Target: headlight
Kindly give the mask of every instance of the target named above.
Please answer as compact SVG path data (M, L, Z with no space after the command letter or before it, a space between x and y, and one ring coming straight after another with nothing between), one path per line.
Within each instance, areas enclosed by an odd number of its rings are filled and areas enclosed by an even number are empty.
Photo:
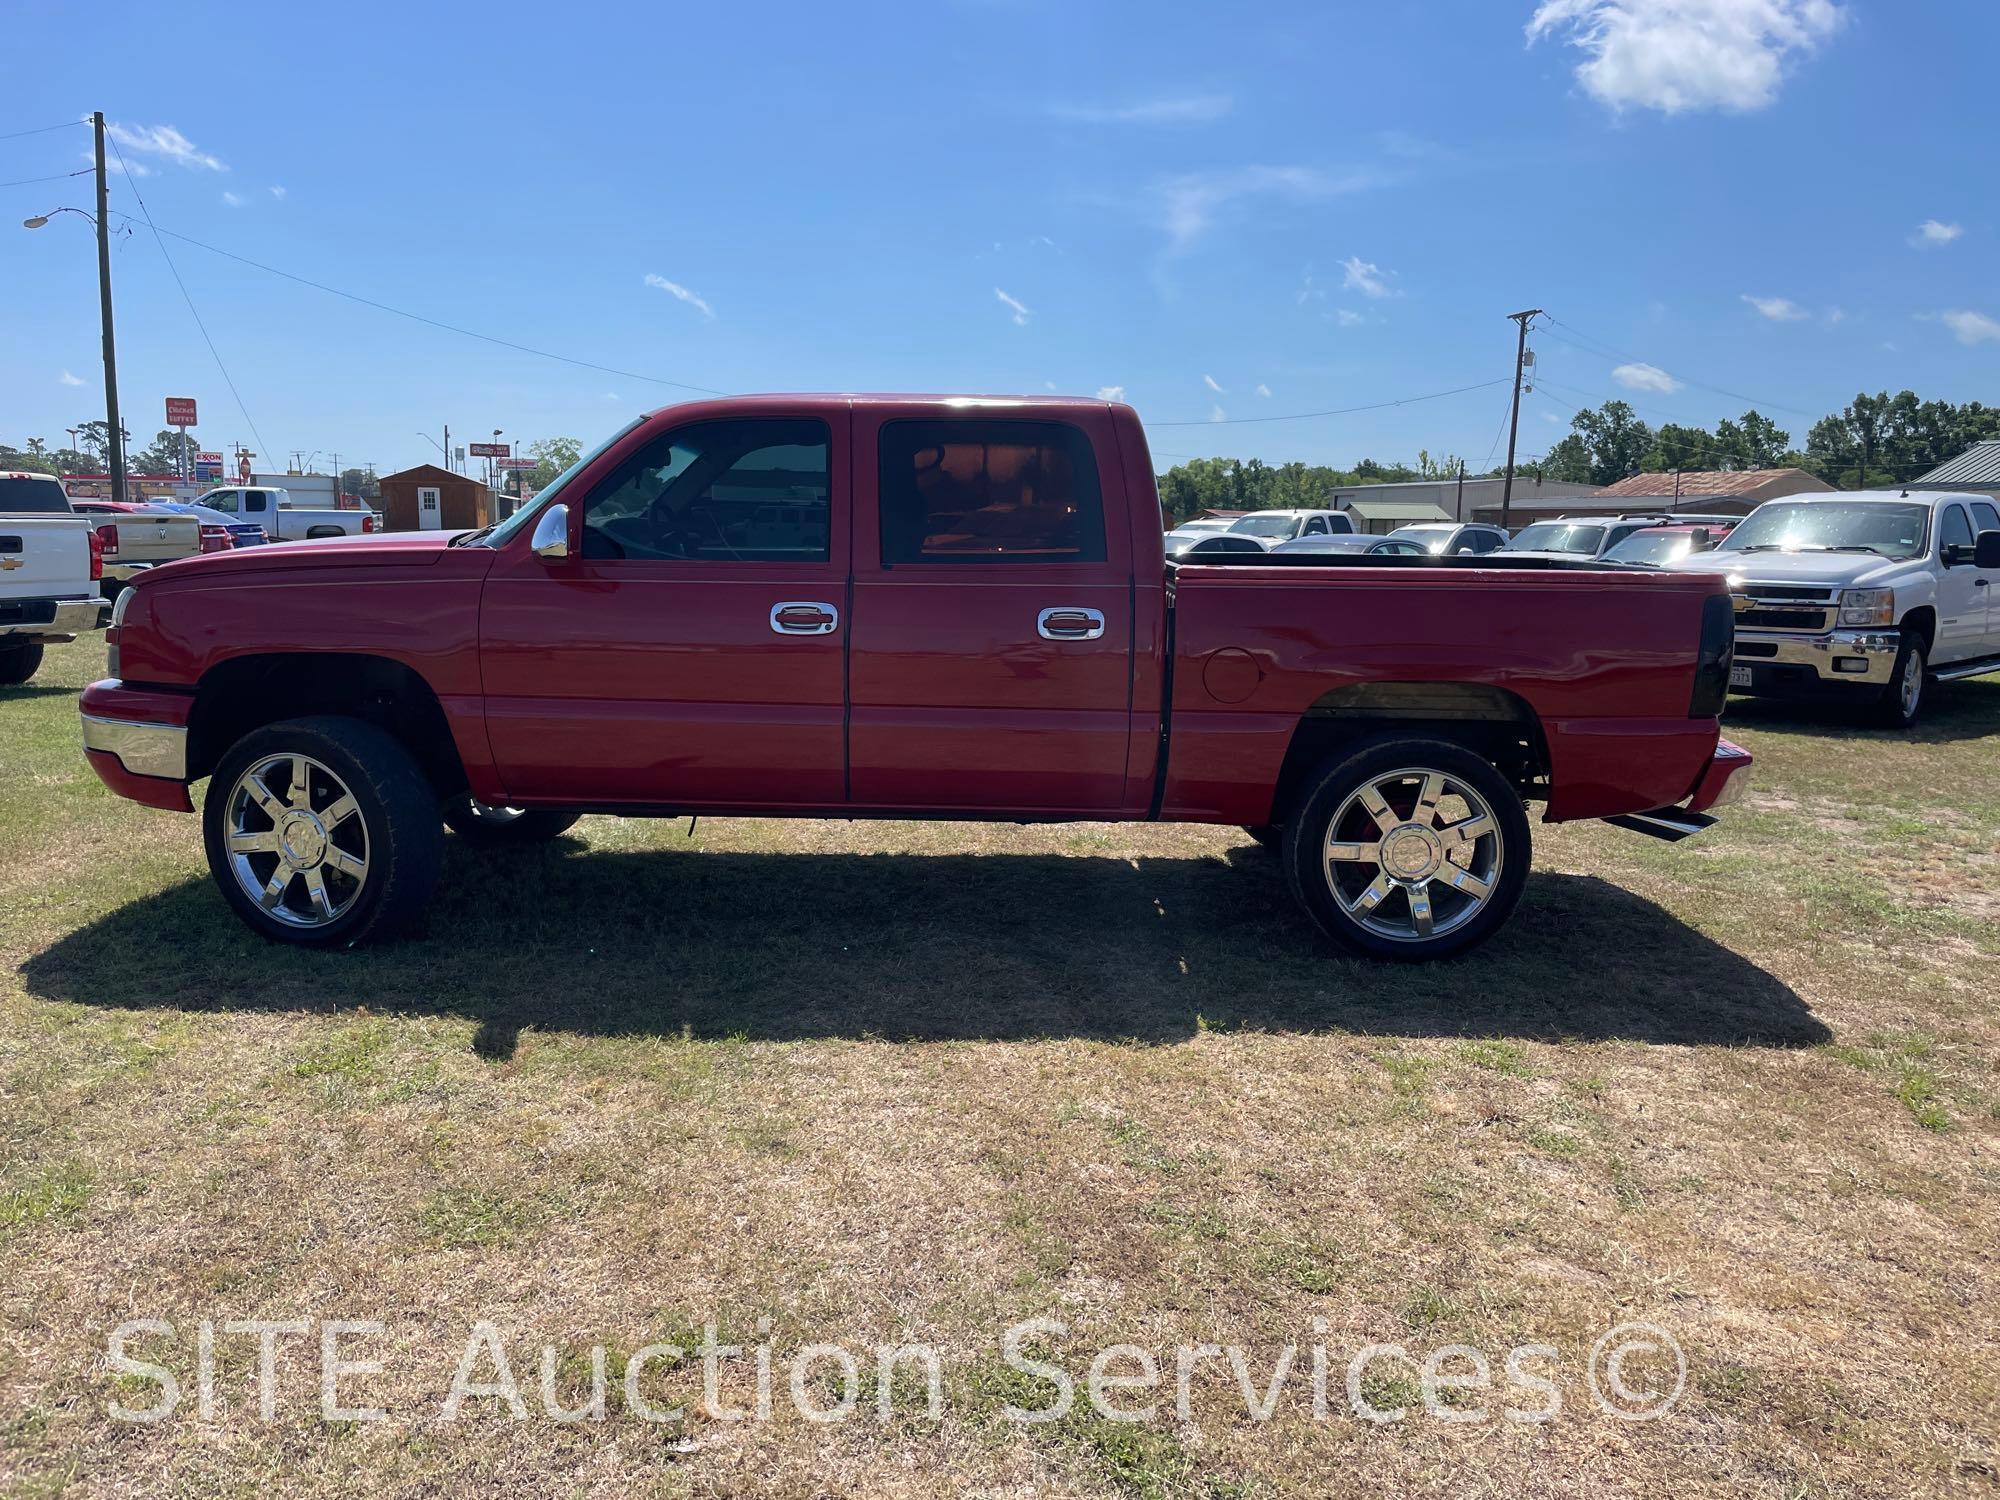
M1895 624L1893 589L1846 589L1840 593L1839 623L1844 626L1886 626Z

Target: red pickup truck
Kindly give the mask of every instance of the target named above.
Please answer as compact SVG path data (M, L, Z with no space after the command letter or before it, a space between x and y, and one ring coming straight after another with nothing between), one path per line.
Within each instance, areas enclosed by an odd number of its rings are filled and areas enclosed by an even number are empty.
M776 395L684 404L645 416L581 459L516 516L484 531L342 539L193 558L151 570L118 598L110 671L81 701L88 758L111 789L153 807L191 811L190 782L212 777L203 810L207 858L224 898L260 934L296 944L345 944L383 935L417 917L436 886L446 825L474 844L549 839L584 814L1194 821L1242 826L1279 851L1293 893L1339 943L1383 958L1438 958L1478 943L1509 915L1531 863L1525 800L1543 801L1548 821L1613 817L1670 837L1701 827L1750 758L1717 736L1734 633L1720 576L1469 558L1260 555L1167 565L1153 467L1136 413L1105 401Z

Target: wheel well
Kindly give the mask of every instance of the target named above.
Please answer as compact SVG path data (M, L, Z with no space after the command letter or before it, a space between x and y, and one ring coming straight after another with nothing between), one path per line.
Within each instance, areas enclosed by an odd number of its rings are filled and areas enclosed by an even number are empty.
M441 797L463 791L468 781L439 701L426 681L409 666L385 658L341 653L279 653L236 658L214 667L201 679L189 723L189 779L209 774L228 749L249 732L270 723L309 714L345 714L379 726L408 747Z
M1936 625L1936 611L1929 607L1920 607L1913 610L1902 619L1901 629L1915 631L1921 638L1927 655L1935 643Z
M1377 682L1351 685L1329 692L1310 706L1295 730L1283 762L1274 796L1271 822L1281 823L1311 771L1343 746L1384 731L1432 736L1465 746L1494 765L1526 800L1547 797L1550 755L1539 719L1528 702L1506 690L1484 684L1444 682Z

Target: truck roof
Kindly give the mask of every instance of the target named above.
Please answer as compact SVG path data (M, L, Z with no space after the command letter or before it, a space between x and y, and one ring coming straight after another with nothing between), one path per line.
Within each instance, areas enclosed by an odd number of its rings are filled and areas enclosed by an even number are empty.
M961 406L971 410L989 411L997 408L1102 410L1128 405L1093 397L990 394L825 392L817 393L752 393L673 403L644 414L649 418L665 411L702 416L763 415L776 408L789 411L838 410L856 406Z

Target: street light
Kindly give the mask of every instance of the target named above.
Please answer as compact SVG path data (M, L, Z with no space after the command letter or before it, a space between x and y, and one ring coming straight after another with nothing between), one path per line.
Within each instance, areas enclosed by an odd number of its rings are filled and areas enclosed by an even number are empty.
M92 115L95 141L94 155L98 214L70 207L58 207L45 214L23 218L23 229L34 230L47 226L56 215L70 212L89 221L96 231L100 292L101 331L106 400L106 444L110 461L112 498L122 503L127 497L125 469L125 444L120 440L124 429L118 405L108 232L108 189L104 150L104 124L101 112Z

